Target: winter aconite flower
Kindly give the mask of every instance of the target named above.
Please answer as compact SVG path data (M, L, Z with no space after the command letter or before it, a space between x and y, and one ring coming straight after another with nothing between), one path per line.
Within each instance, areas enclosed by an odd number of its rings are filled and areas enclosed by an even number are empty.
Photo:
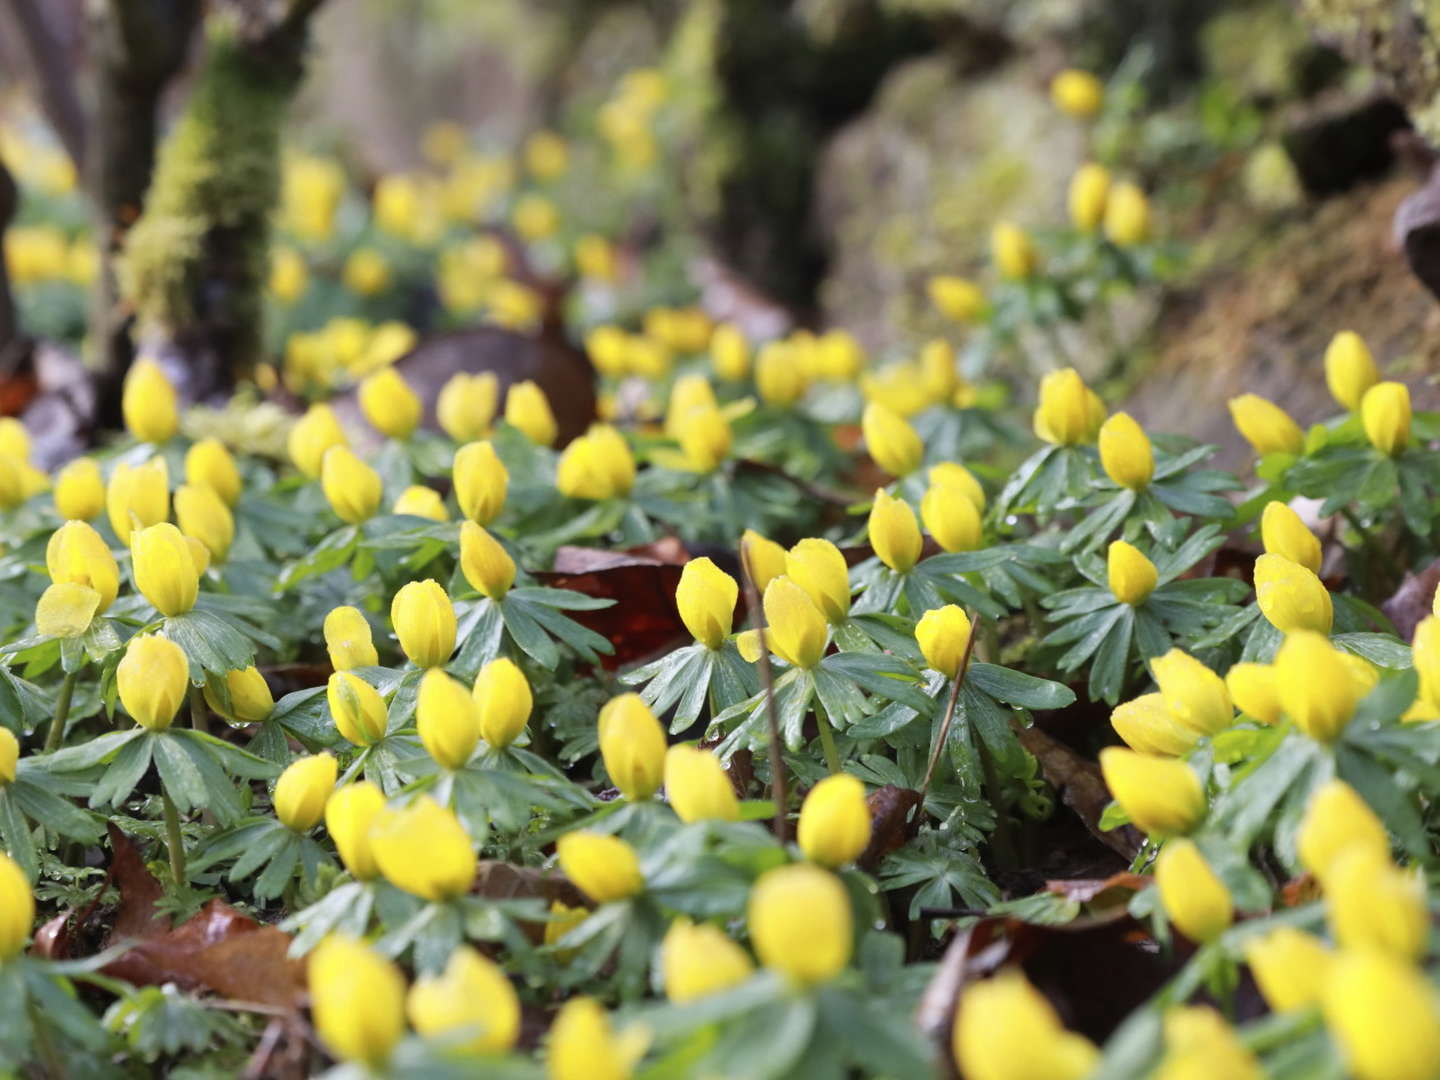
M1274 663L1277 692L1284 712L1303 732L1321 742L1334 742L1348 724L1365 689L1341 653L1322 634L1302 630L1288 635L1278 652Z
M170 506L167 469L164 458L157 456L138 466L131 466L123 462L116 465L110 479L106 494L107 515L112 528L121 544L127 544L132 529L148 527L165 521L169 514Z
M1266 504L1261 521L1261 536L1266 553L1281 556L1305 568L1314 574L1319 574L1322 554L1320 542L1296 512L1287 504L1277 499Z
M719 648L730 633L739 590L738 583L707 558L703 557L686 562L676 589L675 600L681 619L696 641L711 649Z
M1323 987L1322 1004L1326 1027L1343 1054L1349 1074L1360 1080L1427 1080L1434 1076L1436 1062L1440 1060L1440 1000L1429 977L1414 965L1371 949L1345 952L1331 965Z
M634 458L623 436L614 428L607 425L595 425L585 434L573 440L562 453L557 464L556 487L566 497L596 500L623 497L629 493L634 484L636 469Z
M1068 210L1072 224L1081 232L1093 232L1099 227L1105 216L1106 201L1110 186L1110 173L1104 166L1092 162L1081 165L1074 174L1069 185L1067 200Z
M1353 331L1345 330L1336 334L1327 347L1324 358L1325 377L1328 389L1338 404L1352 412L1358 411L1367 391L1379 381L1379 374L1372 355L1364 340Z
M94 614L103 613L115 600L119 587L119 568L108 546L97 531L86 522L75 520L60 526L51 536L46 546L46 568L53 583L83 586L95 592L97 599Z
M138 725L153 732L168 728L186 696L190 685L188 661L182 649L167 638L150 634L132 637L116 670L116 683L121 704Z
M297 832L306 832L319 823L336 780L337 766L335 758L329 752L297 758L285 769L277 781L273 798L276 815L285 826Z
M462 371L453 375L441 389L436 406L437 419L442 429L460 444L479 438L487 433L494 418L498 403L498 379L494 371L472 374Z
M907 573L918 560L924 544L915 515L909 504L888 494L884 489L877 489L868 521L868 538L877 555L883 563L899 573Z
M533 708L533 694L529 683L521 669L508 657L499 657L489 662L480 670L472 689L472 696L476 706L480 735L491 748L500 749L511 744L523 730Z
M391 620L402 650L418 667L431 668L444 665L454 650L457 632L457 623L453 604L442 586L433 579L408 582L394 596L391 606Z
M1324 884L1328 921L1335 940L1343 948L1382 951L1413 962L1421 960L1427 952L1431 926L1426 900L1425 880L1419 868L1400 869L1388 857L1362 845L1343 850L1328 866Z
M1245 946L1245 959L1266 1002L1272 1011L1278 1013L1306 1007L1319 1002L1335 954L1321 939L1291 926L1280 925L1263 936L1249 939Z
M127 429L138 441L158 444L166 442L174 435L178 427L178 411L176 390L154 359L142 358L135 362L126 376L122 396L122 411Z
M840 773L822 779L807 795L802 805L797 830L797 843L808 859L823 866L833 868L854 860L866 849L871 837L871 816L862 781L848 774Z
M211 709L235 724L259 723L268 718L274 708L274 698L264 677L255 666L251 665L246 668L232 670L226 673L224 681L228 698L228 705L208 681L203 691L205 700Z
M744 332L737 326L730 324L721 324L714 329L710 340L709 351L712 365L717 376L722 380L735 381L745 378L749 371L750 348Z
M545 393L535 382L527 380L512 385L507 392L504 417L507 422L519 430L532 442L540 446L551 446L558 435L558 426Z
M840 880L831 872L811 864L796 864L774 868L761 875L752 889L747 907L750 939L762 963L800 985L816 984L833 978L847 967L852 950L853 916L849 898Z
M472 521L462 523L460 534L460 565L467 582L478 591L493 600L501 600L513 584L517 570L515 563L503 546L481 526Z
M617 1032L602 1006L591 997L578 996L570 999L559 1010L549 1032L546 1066L549 1080L628 1080L649 1046L651 1037L647 1029L636 1024Z
M1104 222L1104 230L1107 238L1114 244L1124 249L1144 243L1150 236L1150 210L1148 200L1140 186L1128 181L1120 181L1111 187L1107 201Z
M1102 466L1111 480L1119 486L1137 491L1146 487L1151 481L1154 471L1154 457L1151 442L1141 427L1129 414L1117 413L1106 420L1099 430L1098 443Z
M1323 882L1328 876L1332 865L1341 854L1351 849L1364 849L1382 858L1389 858L1390 844L1386 829L1376 814L1350 785L1338 779L1331 779L1312 792L1296 838L1297 851L1302 865Z
M843 553L830 541L817 538L809 538L800 541L786 553L784 575L805 592L830 623L843 622L848 616L851 598L851 591L847 564Z
M1039 390L1039 400L1033 419L1034 432L1042 439L1055 445L1068 446L1089 442L1095 438L1105 419L1105 406L1072 367L1044 375Z
M404 1032L405 982L397 967L369 947L346 937L330 936L320 943L308 958L307 966L312 1015L317 1033L328 1049L340 1060L377 1066L387 1060Z
M664 731L653 713L637 693L629 693L613 698L601 709L598 720L598 735L602 757L611 780L630 801L640 801L650 798L661 785L667 748Z
M292 461L304 475L313 479L320 477L326 452L331 448L348 446L348 440L333 411L326 403L315 403L293 427L288 437L287 449Z
M421 679L416 708L416 727L421 741L431 758L445 770L459 770L467 763L480 738L478 713L470 691L438 667L430 667Z
M555 844L559 867L575 886L596 903L608 903L626 899L639 893L645 886L636 852L626 841L613 835L582 831L572 831L561 836Z
M670 806L681 820L687 823L705 820L735 821L739 814L737 798L729 776L717 757L709 751L692 745L682 744L668 748L664 764L664 788Z
M747 528L741 538L741 562L757 591L762 594L773 579L787 573L787 553L781 545L760 535L753 530ZM848 574L847 570L847 591L848 587Z
M1283 712L1276 685L1274 665L1247 662L1233 664L1225 678L1227 688L1236 707L1247 716L1266 724L1278 724Z
M795 358L792 347L783 342L770 342L761 348L755 362L754 376L757 390L762 400L767 404L783 408L791 407L803 396L807 388L806 378Z
M6 853L0 851L0 964L19 954L30 938L35 915L35 906L31 884L22 868Z
M1188 1077L1224 1077L1228 1080L1262 1080L1263 1073L1254 1055L1220 1013L1209 1006L1181 1006L1169 1008L1164 1017L1165 1055L1155 1076L1160 1080L1183 1080Z
M972 322L984 311L986 302L984 293L976 284L968 279L950 275L936 275L927 281L927 292L931 302L940 313L955 322L963 324Z
M234 459L223 443L214 438L206 438L193 444L185 455L185 473L187 485L208 488L223 500L227 507L233 507L242 491L242 480Z
M174 525L163 522L146 528L134 530L131 534L132 570L137 588L162 615L173 616L185 613L194 607L198 592L198 572L185 537Z
M1404 383L1390 381L1378 383L1365 392L1361 405L1361 419L1366 436L1372 445L1382 453L1391 456L1398 454L1408 446L1411 438L1412 407L1408 388Z
M1099 1062L1099 1050L1084 1037L1066 1030L1048 1000L1028 982L1018 968L1007 967L992 977L974 982L963 991L955 1017L952 1044L954 1056L968 1080L1040 1080L1083 1080Z
M1114 597L1122 603L1134 606L1142 604L1152 593L1158 581L1158 572L1154 564L1137 548L1123 540L1115 540L1108 547L1108 582Z
M1255 394L1248 393L1231 399L1228 403L1233 421L1242 436L1249 442L1256 453L1262 456L1274 453L1298 454L1303 447L1304 437L1299 427L1285 411L1268 400Z
M332 718L340 734L355 746L368 746L384 737L387 730L387 708L378 691L368 683L348 671L338 671L330 676L327 686L327 701Z
M1213 735L1232 725L1234 721L1234 710L1225 681L1209 667L1180 649L1172 649L1166 654L1151 661L1151 670L1166 706L1177 724L1197 737Z
M369 781L360 781L342 786L331 794L324 808L324 817L327 830L345 867L357 880L366 881L374 878L379 872L370 843L370 828L376 816L385 808L386 800L379 787Z
M326 615L323 625L323 632L330 661L336 671L346 671L354 667L373 666L378 663L378 654L373 643L372 632L369 622L359 610L351 606L341 606L333 609Z
M916 625L915 637L928 667L951 679L956 677L963 662L973 630L970 619L959 606L952 604L925 612Z
M1021 227L1011 222L1003 221L996 224L992 230L990 240L991 258L1001 277L1013 280L1024 280L1034 274L1039 259L1031 237Z
M416 1031L423 1036L441 1037L465 1032L466 1038L456 1047L467 1054L496 1054L505 1052L514 1045L519 1034L521 1012L519 998L510 980L499 966L469 946L461 945L451 953L443 974L418 976L408 995L407 1012Z
M406 439L419 424L422 408L422 402L395 368L387 366L365 378L359 386L358 397L362 411L373 427L389 438Z
M1206 861L1195 844L1183 837L1166 841L1156 862L1154 873L1162 904L1171 923L1188 937L1197 942L1210 942L1227 928L1233 920L1233 905L1229 891Z
M54 497L56 509L62 518L73 521L89 521L96 517L105 507L105 488L99 466L91 457L79 457L70 462L55 476Z
M695 924L681 917L672 924L664 938L661 948L660 969L666 996L672 1002L683 1003L722 991L745 981L753 972L754 966L746 952L717 927L706 924Z
M321 469L322 489L332 509L341 520L349 524L359 524L374 516L379 507L382 495L382 483L380 475L346 447L336 444L325 452Z
M1161 693L1145 694L1119 705L1111 712L1111 727L1131 749L1147 755L1178 757L1187 754L1199 739L1197 734L1181 726L1165 704Z
M223 562L233 541L235 528L233 516L223 498L213 488L186 484L177 489L174 496L174 505L176 520L182 533L186 536L202 543L215 563Z
M477 861L469 836L453 812L441 806L430 796L422 795L402 809L386 808L376 815L371 825L369 839L376 862L381 872L391 884L422 899L438 902L452 899L467 892L474 880Z
M871 402L865 408L862 419L862 426L866 447L872 458L880 467L893 476L904 478L920 466L925 449L919 436L908 422L878 402Z
M471 521L482 526L488 525L498 516L506 501L508 486L508 472L489 441L468 443L456 451L452 472L454 490L461 512Z
M771 649L790 664L807 670L816 666L824 654L828 635L825 619L806 592L787 576L774 578L765 590L763 606L767 624L766 639Z
M1099 112L1104 100L1104 85L1096 76L1086 71L1072 68L1061 71L1050 83L1051 99L1057 107L1067 114L1082 119L1087 119Z
M448 520L448 514L442 497L434 489L421 485L412 485L404 490L396 499L392 508L394 514L420 517L442 523Z
M730 453L733 441L733 433L724 413L713 407L699 407L690 410L686 415L677 436L688 467L697 473L710 473L717 469Z
M1162 836L1188 833L1205 815L1206 801L1199 779L1185 762L1174 758L1145 755L1122 747L1107 747L1100 752L1100 764L1105 781L1112 795L1136 826L1148 833Z
M1257 605L1268 621L1284 634L1305 630L1328 635L1333 619L1333 603L1329 592L1313 571L1281 555L1265 554L1256 559L1254 573Z
M961 486L952 483L933 483L921 500L921 517L926 529L941 549L947 552L971 551L980 547L983 540L983 527L980 509Z

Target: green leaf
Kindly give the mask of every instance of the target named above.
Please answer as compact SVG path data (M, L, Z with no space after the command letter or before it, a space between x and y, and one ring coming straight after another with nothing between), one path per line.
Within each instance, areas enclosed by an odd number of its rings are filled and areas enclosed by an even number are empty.
M191 682L203 683L205 671L223 675L231 670L244 669L254 662L254 650L250 640L222 617L202 610L193 610L181 615L166 617L161 633L184 650L189 661Z
M1040 678L989 663L971 661L966 677L967 682L1000 701L1023 708L1038 710L1053 710L1063 708L1075 702L1076 696L1070 688L1060 683Z
M0 788L0 837L4 842L5 848L20 866L32 883L39 879L39 863L31 830L11 788Z
M97 817L78 808L68 801L30 781L18 780L8 788L9 795L31 819L65 836L82 841L93 842L103 835L104 829Z
M1356 632L1335 635L1332 640L1333 644L1378 666L1390 669L1409 669L1413 662L1410 647L1393 637L1384 634Z
M287 566L280 575L278 585L281 592L288 591L307 578L335 570L348 563L359 542L359 530L354 526L344 526L326 537L300 560Z
M118 753L123 746L148 733L138 726L122 731L103 734L95 737L85 743L63 749L31 760L49 771L58 772L78 771L89 768Z
M180 744L178 735L166 732L151 737L155 761L165 790L181 813L187 813L194 809L206 806L209 800L204 778L190 756Z
M90 799L90 804L93 808L108 805L118 806L125 801L148 770L152 759L154 736L148 732L138 732L142 737L133 737L125 743L96 785Z

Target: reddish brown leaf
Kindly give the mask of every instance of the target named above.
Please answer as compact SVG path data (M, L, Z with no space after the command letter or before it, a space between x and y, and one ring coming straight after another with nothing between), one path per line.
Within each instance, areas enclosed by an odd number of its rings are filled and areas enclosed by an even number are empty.
M1099 829L1100 818L1111 799L1097 764L1037 728L1019 730L1018 736L1023 746L1037 758L1045 778L1060 794L1064 803L1074 811L1093 836L1129 861L1139 852L1143 839L1137 830L1128 825L1108 831Z
M1416 626L1427 616L1431 614L1433 600L1440 581L1440 560L1433 562L1418 574L1407 574L1395 594L1381 605L1384 612L1394 624L1400 637L1407 641L1413 637Z
M919 824L920 815L913 813L920 805L923 797L919 791L886 784L872 792L867 799L872 821L871 839L858 861L865 869L873 868L887 855L901 847L914 836Z
M617 603L600 610L570 612L572 618L608 640L614 648L613 655L601 658L604 667L611 670L652 654L687 635L673 597L681 575L681 565L649 554L617 553L581 548L561 548L556 554L556 570L535 575L545 585L576 591L592 597L613 599ZM673 559L677 553L672 548L661 552Z
M1085 913L1082 917L1089 925L1128 918L1128 904L1135 894L1153 884L1153 878L1128 872L1123 872L1104 878L1078 879L1046 882L1046 890L1081 904Z

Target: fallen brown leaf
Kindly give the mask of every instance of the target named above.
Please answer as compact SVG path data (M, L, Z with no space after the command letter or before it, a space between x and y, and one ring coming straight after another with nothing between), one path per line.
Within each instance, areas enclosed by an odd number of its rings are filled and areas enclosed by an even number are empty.
M872 829L870 841L858 861L863 868L872 869L887 855L901 847L914 836L918 828L920 815L912 813L920 806L923 797L919 791L887 784L871 792L867 800L871 816Z
M1045 778L1061 795L1062 801L1074 811L1092 835L1128 861L1138 853L1143 841L1141 834L1129 825L1108 831L1099 829L1100 818L1111 799L1098 765L1037 728L1019 729L1018 736L1023 746L1037 758Z

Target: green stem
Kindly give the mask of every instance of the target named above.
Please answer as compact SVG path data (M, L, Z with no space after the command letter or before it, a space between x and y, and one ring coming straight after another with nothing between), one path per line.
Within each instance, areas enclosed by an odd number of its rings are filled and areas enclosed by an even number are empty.
M59 749L62 743L65 729L79 672L78 670L65 675L57 696L55 714L46 739L44 751L49 753Z
M817 701L815 711L820 738L828 770L833 775L841 772L841 764L834 737L834 730L823 707Z
M170 796L162 790L162 801L169 859L172 875L178 887L188 881L186 870L186 859L178 812Z
M202 691L199 687L192 685L189 692L191 719L193 730L209 735L209 712Z

